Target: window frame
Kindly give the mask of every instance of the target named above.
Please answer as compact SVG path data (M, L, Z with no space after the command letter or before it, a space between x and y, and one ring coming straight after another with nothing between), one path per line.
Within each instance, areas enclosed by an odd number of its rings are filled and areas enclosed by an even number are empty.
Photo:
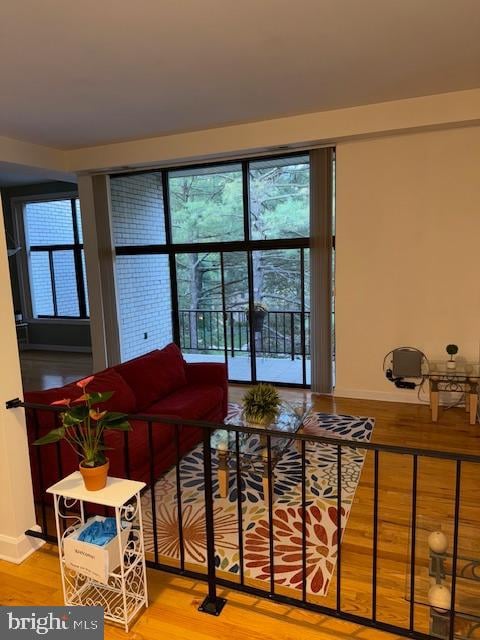
M238 251L247 253L249 310L253 316L253 270L252 253L257 250L282 249L298 249L303 261L305 250L311 249L311 229L308 236L298 237L286 237L266 239L252 239L250 215L250 165L263 160L275 161L280 160L290 161L294 164L295 159L307 157L310 166L310 150L302 150L223 160L216 160L178 166L155 167L134 171L120 171L110 174L110 180L148 173L157 173L161 175L165 233L165 242L161 244L123 244L114 246L115 256L167 255L169 259L171 288L172 328L174 342L180 346L180 330L177 281L176 256L180 254L193 253L217 253L221 254ZM243 219L244 233L242 240L221 240L193 243L174 243L172 235L172 222L170 206L170 189L169 174L184 170L192 171L214 168L238 164L241 168L242 178ZM253 384L257 382L255 338L252 326L249 326L250 349L250 360ZM290 383L274 382L279 386L308 388L305 359L303 354L302 383ZM302 313L305 312L304 300L306 296L302 293ZM230 382L245 384L243 380L230 380Z
M82 255L84 244L80 241L76 203L79 197L77 192L70 191L60 193L12 198L12 208L15 214L15 232L25 250L19 254L21 262L19 272L23 309L23 314L31 322L43 323L52 321L66 323L84 323L90 321L90 317L87 313L87 291L85 285L85 276ZM36 245L30 245L28 238L28 230L25 218L25 206L30 203L52 202L61 200L70 201L72 216L73 243ZM73 259L79 314L74 316L58 314L57 310L54 279L53 255L57 251L72 251ZM54 314L41 314L35 315L31 274L31 252L38 253L47 253L49 257L50 269L50 276L52 280L52 296L54 308Z

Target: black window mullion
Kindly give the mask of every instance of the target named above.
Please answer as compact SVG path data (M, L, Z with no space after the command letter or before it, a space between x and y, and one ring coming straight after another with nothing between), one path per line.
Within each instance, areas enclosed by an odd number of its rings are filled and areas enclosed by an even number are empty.
M254 322L254 285L253 280L254 276L253 269L253 253L251 248L247 248L248 298L249 318L248 327L250 342L251 379L254 384L257 380L256 361L256 352ZM250 204L249 181L249 161L245 160L241 162L242 170L242 187L243 203L244 225L244 239L248 246L251 239L250 226Z
M48 251L50 275L52 296L54 313L54 317L58 317L58 311L56 290L55 277L55 271L53 255L53 250L49 249Z
M180 326L177 283L176 264L176 253L172 244L172 231L169 184L167 170L161 172L165 231L165 240L168 251L164 252L168 254L170 277L170 291L171 299L172 321L173 341L181 348L180 333Z
M77 294L79 309L79 314L80 318L87 318L87 313L86 296L84 275L83 271L82 250L83 245L80 244L79 232L76 211L76 199L71 199L72 221L74 241L73 253L74 261Z

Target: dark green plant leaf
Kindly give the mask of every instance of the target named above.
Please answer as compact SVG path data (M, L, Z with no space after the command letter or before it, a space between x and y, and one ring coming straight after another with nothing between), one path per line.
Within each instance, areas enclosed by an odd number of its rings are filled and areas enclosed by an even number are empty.
M87 418L88 414L88 407L84 406L77 406L67 411L63 415L63 421L66 426L70 426L81 423Z
M107 401L113 396L114 392L108 391L106 392L93 392L89 394L90 396L90 400L92 405L95 404L105 402Z
M55 429L54 429L42 437L33 442L34 445L42 445L57 442L65 437L65 427L60 427Z
M127 418L127 414L118 412L115 412L111 411L113 412L108 412L106 416L102 419L102 423L107 424L114 423L118 421L123 421Z
M124 422L105 424L104 426L105 430L115 430L126 431L130 431L133 429L128 421L122 421Z

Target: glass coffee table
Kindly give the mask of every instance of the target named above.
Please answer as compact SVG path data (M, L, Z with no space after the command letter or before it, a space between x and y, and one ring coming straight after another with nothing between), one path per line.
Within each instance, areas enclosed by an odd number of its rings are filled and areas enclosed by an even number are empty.
M430 387L430 402L432 417L432 422L438 422L439 400L439 391L456 392L461 392L465 393L465 406L466 410L470 415L469 423L473 426L476 422L476 418L478 405L478 394L480 379L480 363L455 363L455 368L449 368L449 363L435 361L428 364L423 372L424 377L428 378Z
M260 427L247 422L242 414L230 419L226 419L225 423L240 426L259 428L265 430L265 435L258 438L257 434L243 433L238 432L238 451L239 455L246 458L252 463L261 460L264 497L268 496L269 486L267 436L271 432L280 431L286 434L295 434L302 426L305 418L311 408L311 403L305 402L295 402L289 403L283 402L279 409L278 416L267 427ZM236 432L219 429L214 432L211 437L211 449L217 452L219 462L218 469L219 492L222 498L227 497L229 484L229 458L237 455L237 443ZM274 468L291 441L291 438L272 435L270 440L271 458L271 467Z

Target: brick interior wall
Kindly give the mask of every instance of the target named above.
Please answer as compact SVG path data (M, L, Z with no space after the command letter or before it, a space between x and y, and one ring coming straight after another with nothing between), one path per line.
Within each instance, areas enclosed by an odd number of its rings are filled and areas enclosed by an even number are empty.
M122 362L157 348L161 348L172 341L170 279L168 257L164 255L146 255L142 256L116 256L116 280L119 314L121 353ZM133 176L111 178L111 199L114 242L117 246L165 243L164 211L160 176L156 174L142 174Z

